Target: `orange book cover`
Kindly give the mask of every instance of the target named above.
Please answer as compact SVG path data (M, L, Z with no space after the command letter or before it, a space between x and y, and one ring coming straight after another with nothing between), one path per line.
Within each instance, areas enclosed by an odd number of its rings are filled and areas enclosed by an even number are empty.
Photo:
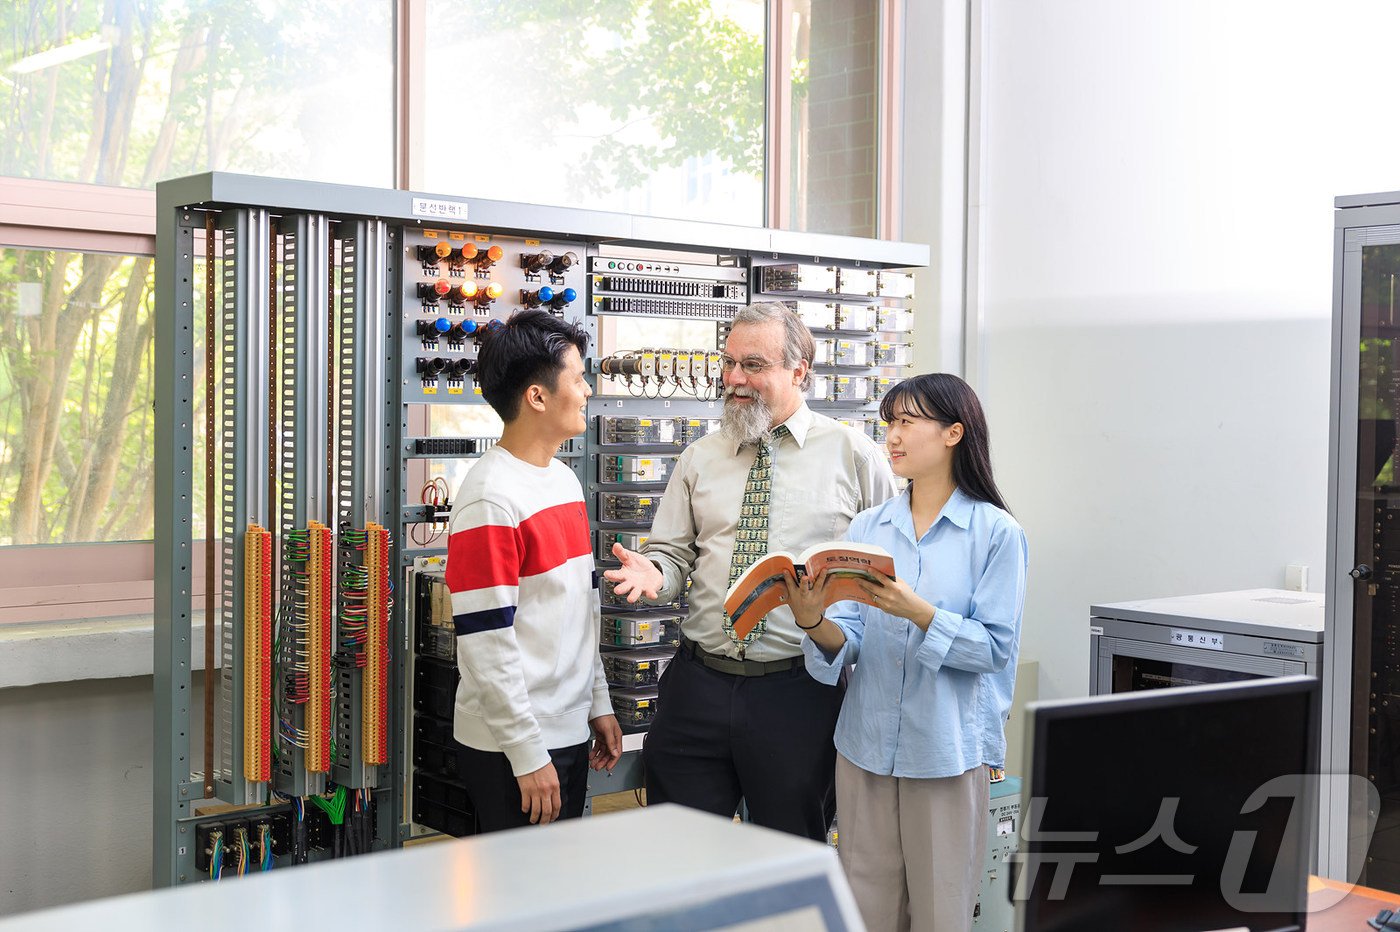
M764 555L741 574L727 592L724 607L738 637L746 637L767 613L789 601L784 577L790 575L798 579L818 573L824 568L829 579L823 609L842 599L870 603L859 583L863 580L876 580L879 576L895 578L893 557L880 546L842 541L828 541L811 546L795 557L790 553L777 551Z

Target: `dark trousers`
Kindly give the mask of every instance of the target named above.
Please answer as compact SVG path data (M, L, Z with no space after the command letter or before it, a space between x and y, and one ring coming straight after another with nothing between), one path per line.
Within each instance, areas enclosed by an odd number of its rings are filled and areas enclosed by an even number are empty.
M834 812L834 728L846 685L826 686L812 679L800 663L791 670L752 678L712 670L685 650L680 650L659 683L658 709L643 748L648 804L673 802L732 818L742 798L752 823L824 841Z
M482 833L504 830L529 825L529 813L521 810L522 800L518 782L504 753L483 751L457 744L458 771L466 787ZM585 742L574 746L548 750L560 782L561 804L560 819L577 818L582 815L587 792L589 742Z

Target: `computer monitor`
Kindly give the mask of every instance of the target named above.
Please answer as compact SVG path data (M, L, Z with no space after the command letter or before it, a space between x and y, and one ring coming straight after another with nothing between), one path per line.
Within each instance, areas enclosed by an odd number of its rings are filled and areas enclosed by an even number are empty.
M1029 775L1023 786L1023 827L1013 886L1019 929L1028 932L1097 929L1186 932L1246 928L1251 931L1304 929L1316 810L1315 775L1317 771L1321 693L1314 677L1294 676L1239 683L1193 686L1035 704L1027 710Z

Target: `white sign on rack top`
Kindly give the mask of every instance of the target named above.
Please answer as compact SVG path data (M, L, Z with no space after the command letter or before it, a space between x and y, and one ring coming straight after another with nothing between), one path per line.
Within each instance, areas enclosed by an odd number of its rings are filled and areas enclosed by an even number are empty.
M463 221L467 220L469 203L465 202L415 197L412 200L412 214L417 217L425 217Z
M1224 651L1224 635L1217 633L1205 632L1171 628L1170 644L1220 651Z

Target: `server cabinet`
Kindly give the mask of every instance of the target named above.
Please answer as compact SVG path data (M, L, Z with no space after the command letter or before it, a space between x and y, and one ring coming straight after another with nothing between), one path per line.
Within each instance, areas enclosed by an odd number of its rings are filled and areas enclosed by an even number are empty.
M1396 477L1400 451L1400 315L1397 311L1397 280L1400 276L1400 192L1337 198L1334 228L1334 272L1326 607L1327 642L1323 744L1324 771L1352 776L1352 781L1325 781L1321 800L1323 808L1322 871L1330 876L1354 878L1371 886L1394 890L1400 883L1400 832L1386 829L1400 825L1400 477Z
M1272 676L1301 675L1321 676L1324 602L1319 594L1264 589L1092 605L1090 629L1090 692L1094 695L1137 691L1153 688L1233 682Z

